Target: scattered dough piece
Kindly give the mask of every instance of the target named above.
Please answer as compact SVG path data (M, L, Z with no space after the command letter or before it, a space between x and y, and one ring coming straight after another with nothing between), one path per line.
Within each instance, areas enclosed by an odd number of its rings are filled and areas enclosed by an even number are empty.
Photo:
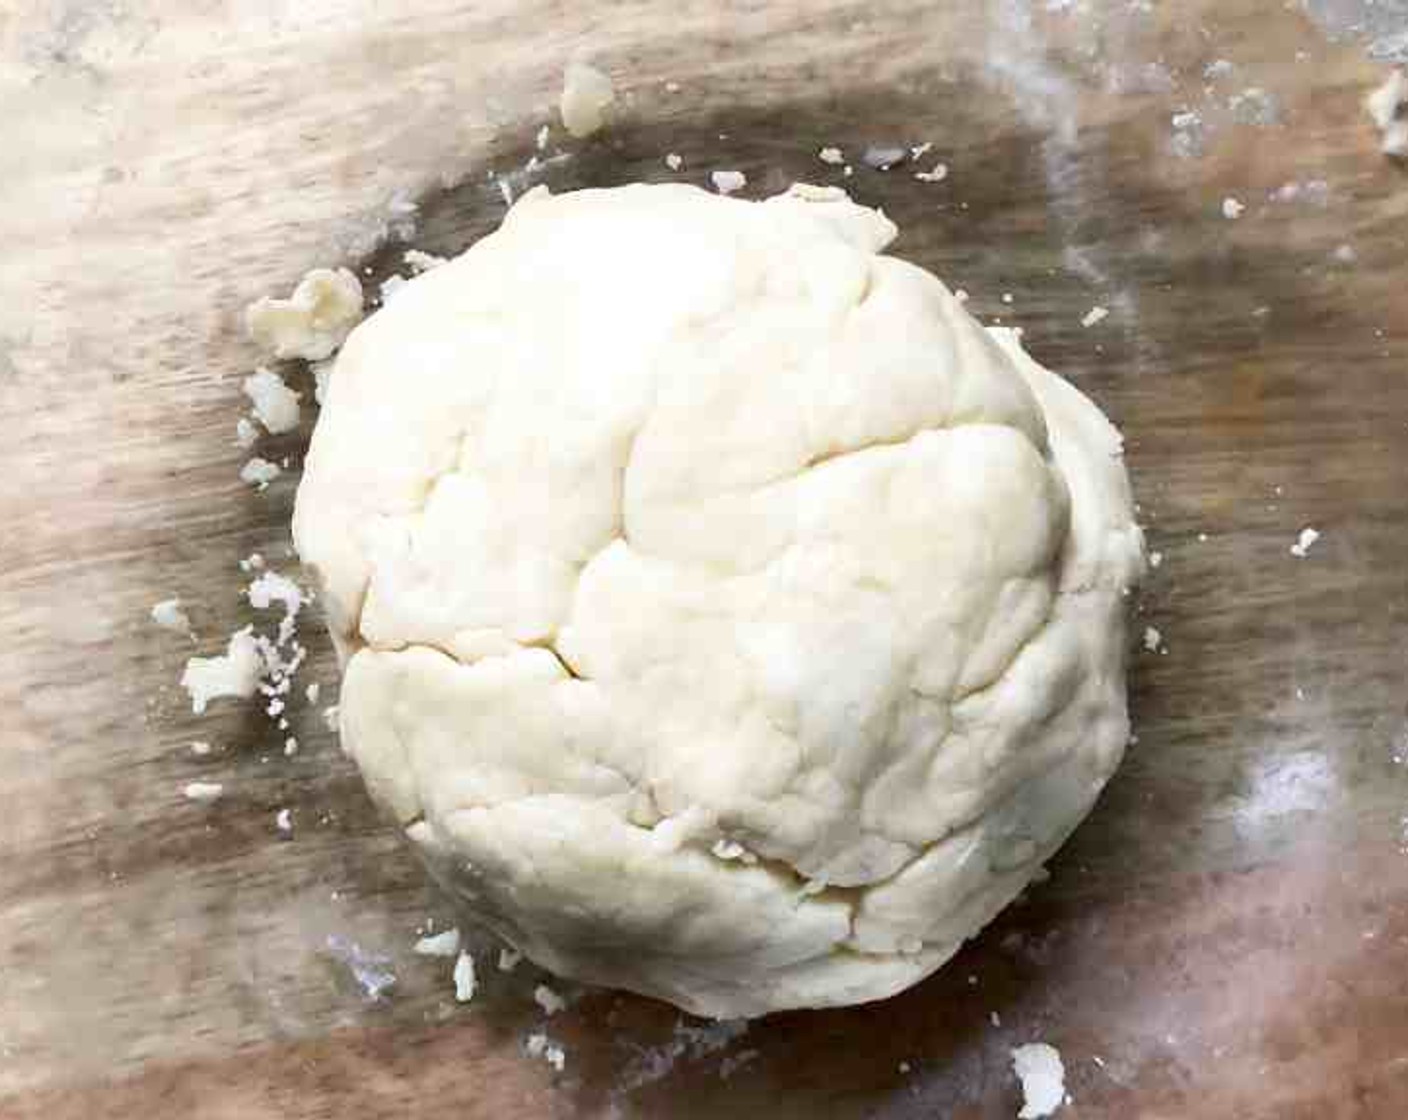
M1234 197L1226 197L1221 204L1221 211L1224 217L1230 220L1234 220L1240 217L1245 209L1245 205Z
M308 684L305 688L305 698L310 705L316 705L319 699L321 687L320 683L315 681Z
M255 486L260 490L266 489L268 485L280 475L281 469L278 464L257 456L246 462L239 473L242 481Z
M1157 550L1151 552L1149 556L1149 561L1150 567L1156 569L1160 567L1163 560L1163 556L1162 552Z
M803 186L759 203L667 182L524 198L492 234L356 329L338 356L338 392L321 412L296 503L294 540L312 569L343 661L342 740L376 800L435 870L470 893L485 925L561 976L649 993L703 1015L724 1018L882 998L923 979L1021 892L1093 804L1126 746L1124 597L1144 564L1117 432L1086 397L1023 352L1013 331L985 331L933 275L885 254L895 226L836 188ZM758 861L713 856L715 842L736 838Z
M457 1002L465 1003L472 1000L476 990L477 984L474 962L472 957L466 950L460 950L453 971L453 980L455 988L455 998Z
M300 419L299 394L288 387L278 374L261 366L243 381L243 392L251 399L256 417L271 434L282 434L296 429Z
M670 152L664 157L664 161L667 167L673 171L679 171L683 166L684 162L682 157L678 153Z
M894 146L870 146L862 153L862 162L873 170L886 171L904 160L906 156L906 148Z
M1290 546L1290 553L1299 558L1304 558L1321 535L1317 530L1311 527L1306 527L1300 531L1297 542Z
M710 181L719 194L731 194L748 186L748 177L739 170L712 170L708 175Z
M538 984L535 989L533 995L534 1000L542 1010L549 1017L565 1009L567 1005L566 1000L550 987L544 984Z
M1097 305L1093 307L1085 314L1081 320L1081 326L1085 328L1091 327L1099 323L1107 317L1109 313L1105 307Z
M416 249L408 249L403 255L403 261L415 273L420 274L434 269L448 263L448 258L432 254Z
M746 185L747 179L743 173L735 170L715 170L710 173L711 182L717 192L722 195L728 195L741 189Z
M184 788L184 796L189 800L202 803L210 803L219 799L223 794L223 783L196 781L187 784Z
M918 181L938 183L943 181L948 177L949 171L946 163L940 162L935 165L931 171L927 172L915 172L914 177Z
M275 818L275 824L278 831L285 834L291 833L293 828L291 810L288 808L283 808L278 811Z
M1054 1114L1065 1102L1064 1068L1059 1052L1047 1043L1030 1043L1011 1050L1014 1071L1021 1082L1024 1102L1018 1114L1019 1120L1034 1120Z
M512 972L523 959L523 954L516 949L508 948L501 948L498 955L497 966L501 972Z
M310 369L313 374L315 383L315 402L320 408L324 404L329 382L335 367L334 359L328 359L322 361L310 363Z
M525 1041L525 1052L530 1057L544 1059L556 1072L561 1072L565 1066L565 1052L561 1046L551 1041L545 1033L537 1032L529 1035Z
M188 659L180 682L191 697L193 712L198 715L204 713L210 700L223 697L249 698L255 692L264 668L264 663L251 627L247 626L231 635L225 655L206 658L196 657Z
M563 123L569 134L578 139L589 137L604 126L606 109L613 103L615 92L611 79L607 74L585 62L573 61L566 68L559 108Z
M205 756L211 753L212 749L212 745L207 741L199 740L191 742L190 747L192 753L198 756Z
M150 616L153 622L161 628L182 633L190 633L191 629L190 621L182 606L179 596L157 602L151 609Z
M408 282L407 278L398 274L392 274L380 285L380 299L383 306L395 298L398 293L402 291Z
M251 448L258 440L259 434L257 427L246 417L240 417L236 424L236 444L245 449Z
M1408 155L1408 117L1403 109L1408 103L1408 77L1403 70L1395 68L1388 78L1365 99L1365 109L1382 134L1381 151L1388 155L1399 157Z
M836 147L824 147L818 152L818 157L821 161L830 165L838 166L844 163L844 156L842 150Z
M727 838L721 838L712 845L711 852L716 858L724 860L739 860L743 862L755 862L756 857L737 841Z
M248 307L245 314L246 326L251 338L281 359L302 358L314 361L325 359L336 350L363 315L363 295L361 285L354 273L345 268L332 269L318 268L308 272L288 299L264 297Z
M461 935L458 928L452 928L441 933L420 938L413 946L413 952L419 955L450 958L459 956L461 944Z
M1143 644L1146 651L1153 652L1157 652L1160 648L1162 644L1162 636L1160 631L1156 628L1152 626L1147 626L1144 631L1143 636Z
M286 614L297 615L303 604L303 592L293 580L273 570L262 571L249 586L246 593L251 606L258 610L267 610L275 603L282 603Z

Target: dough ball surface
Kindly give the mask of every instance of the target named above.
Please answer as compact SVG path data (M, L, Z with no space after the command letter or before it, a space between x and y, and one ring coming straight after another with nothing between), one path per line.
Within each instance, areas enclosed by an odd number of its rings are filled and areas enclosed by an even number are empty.
M373 797L400 824L435 874L483 923L554 973L658 996L699 1014L730 1017L883 998L934 971L1021 890L1092 806L1126 742L1123 597L1143 566L1118 433L1086 397L1024 355L1013 333L982 328L932 274L883 253L896 228L838 190L801 186L762 203L726 198L678 184L522 197L497 232L415 281L352 333L336 362L297 498L295 543L318 574L344 671L340 732Z

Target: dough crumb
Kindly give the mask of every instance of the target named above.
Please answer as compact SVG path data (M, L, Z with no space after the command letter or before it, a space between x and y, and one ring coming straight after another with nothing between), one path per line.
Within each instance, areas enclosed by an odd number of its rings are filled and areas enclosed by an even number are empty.
M427 272L448 263L448 258L432 254L416 249L408 249L403 255L403 262L416 274Z
M224 787L221 783L196 781L187 784L184 788L183 794L188 800L200 803L211 803L219 799L223 794Z
M1402 69L1394 69L1383 83L1367 96L1364 103L1366 111L1382 135L1381 150L1384 154L1397 157L1408 156L1408 118L1403 107L1408 106L1408 77Z
M498 955L497 966L499 970L506 973L514 971L523 958L523 954L518 950L510 948L501 948Z
M260 491L267 489L268 485L280 475L281 469L278 464L256 456L248 460L241 469L240 476L241 480L256 487Z
M453 979L455 990L455 998L457 1002L466 1003L473 999L477 985L475 969L473 959L467 951L461 950L458 955L453 972Z
M567 1005L566 1000L550 987L544 984L538 984L535 989L533 995L534 1000L546 1016L551 1016L565 1009Z
M544 1032L535 1032L527 1037L525 1041L525 1053L531 1058L543 1058L556 1072L561 1072L565 1066L565 1052L561 1046L551 1041Z
M328 386L334 367L334 362L331 358L323 361L310 363L310 369L314 377L314 391L315 403L321 408L324 404Z
M337 705L333 705L324 709L322 714L324 726L330 731L336 734L339 730L339 709Z
M300 395L288 387L278 374L264 367L259 367L255 373L245 378L242 389L252 403L255 415L262 425L272 434L282 434L298 428L300 413Z
M1030 1043L1011 1050L1014 1071L1021 1082L1024 1101L1018 1116L1019 1120L1033 1120L1054 1114L1065 1101L1064 1068L1059 1052L1047 1043Z
M844 156L842 150L836 147L829 146L821 148L818 153L818 157L821 162L834 166L838 166L844 163Z
M715 170L710 173L711 182L717 192L722 195L728 195L741 189L746 185L747 179L743 173L735 170Z
M881 171L887 171L905 159L906 151L903 147L879 146L870 146L862 153L862 162L871 169Z
M1160 631L1156 628L1152 626L1147 626L1144 631L1143 636L1143 645L1145 650L1149 652L1157 652L1161 648L1163 640Z
M257 610L267 610L276 603L282 604L287 615L298 615L303 603L303 593L294 581L272 569L260 574L247 588L246 594L251 606Z
M916 172L913 177L919 181L936 183L944 181L948 176L949 170L947 164L940 162L935 165L931 171L927 172Z
M190 696L194 714L203 714L211 700L223 697L248 698L254 694L265 665L251 627L247 626L230 636L226 654L207 658L195 657L188 659L180 682Z
M200 740L191 742L190 747L192 753L198 756L205 756L211 753L212 747L211 742Z
M253 552L247 557L239 561L240 570L246 573L255 570L259 570L263 568L265 563L261 553Z
M190 633L191 627L189 619L183 608L179 596L157 602L151 609L150 614L151 619L155 624L163 629L184 633Z
M460 956L461 936L459 928L453 928L441 933L420 938L413 946L413 952L419 955L448 958Z
M252 447L258 440L259 436L258 429L247 417L240 417L236 424L236 445L246 450Z
M1317 530L1311 527L1301 529L1296 543L1292 544L1289 550L1292 555L1301 558L1305 558L1309 550L1322 535Z
M683 166L684 161L680 155L674 152L670 152L664 157L664 161L667 167L673 171L679 171Z
M1083 328L1089 328L1101 322L1109 315L1108 309L1102 306L1096 305L1091 308L1082 318L1080 322Z
M398 274L391 274L380 286L380 300L383 306L389 303L405 287L408 282L407 278Z
M249 306L245 314L246 328L252 339L279 358L302 358L312 361L325 359L339 347L363 315L363 295L361 285L354 273L345 268L332 269L318 268L308 272L288 299L264 297Z
M1163 554L1159 551L1152 551L1149 556L1149 561L1151 568L1157 569L1161 564L1163 560Z
M275 824L278 831L285 834L291 833L293 829L291 811L289 808L283 808L276 813Z
M1221 207L1221 211L1224 217L1230 220L1235 220L1241 216L1245 209L1245 205L1235 198L1229 196L1222 201Z
M319 682L312 682L305 687L305 698L310 705L316 705L320 696L321 686Z
M599 131L604 126L606 110L614 102L615 93L613 84L609 76L598 69L584 62L574 61L567 66L559 106L564 127L573 138L584 139Z
M299 744L296 737L290 736L285 739L283 752L286 757L292 757L297 753ZM287 720L280 720L280 727L287 727Z
M757 858L746 850L743 845L736 841L726 838L721 838L712 845L711 852L716 858L727 861L736 860L747 862L754 862Z

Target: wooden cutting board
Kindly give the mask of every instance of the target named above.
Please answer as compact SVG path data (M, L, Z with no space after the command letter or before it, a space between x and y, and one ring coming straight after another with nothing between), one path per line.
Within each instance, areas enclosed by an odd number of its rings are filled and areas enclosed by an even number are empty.
M304 0L301 4L22 2L0 8L0 455L0 1114L9 1117L540 1117L1012 1117L1019 1103L1009 1048L1041 1038L1065 1057L1070 1117L1398 1118L1408 1114L1408 175L1380 156L1359 102L1386 73L1365 51L1407 25L1400 5L1310 4L1320 22L1281 2L805 3ZM261 448L290 467L265 493L239 482L240 380L257 358L238 330L242 305L320 264L370 261L369 283L400 265L401 244L368 257L395 197L419 199L413 245L453 253L502 218L502 190L675 179L704 184L711 169L743 169L753 198L800 180L841 183L900 222L899 252L967 290L977 316L1024 326L1030 350L1093 395L1121 425L1157 569L1132 603L1132 691L1138 741L1095 812L1030 893L930 981L887 1003L718 1029L636 998L591 992L546 1021L531 999L532 970L499 973L485 951L477 1000L455 1006L446 963L410 953L418 929L453 918L367 800L319 715L337 691L327 640L304 625L321 702L291 705L297 755L255 707L223 703L196 720L176 684L184 659L252 620L237 561L255 550L290 572L287 521L310 426ZM565 138L551 111L564 60L581 48L613 73L622 92L613 129L586 144ZM154 628L146 612L171 594L190 605L197 641ZM872 170L865 149L928 144L920 162ZM565 1048L561 1074L522 1050L537 1029ZM182 797L193 780L225 784L214 806ZM541 124L553 124L541 169L525 172ZM1306 525L1324 534L1301 559L1289 551ZM842 148L853 174L816 159L825 145ZM942 183L914 178L943 161Z

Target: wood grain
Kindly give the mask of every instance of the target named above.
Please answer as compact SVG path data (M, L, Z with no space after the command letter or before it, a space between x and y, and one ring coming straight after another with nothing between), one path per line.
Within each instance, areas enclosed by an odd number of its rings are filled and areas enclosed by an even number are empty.
M1403 283L1408 177L1378 155L1358 101L1380 74L1356 42L1267 0L1225 5L836 3L476 3L159 3L26 3L0 11L0 233L0 412L6 435L0 491L0 1091L3 1116L398 1116L416 1105L474 1116L1010 1117L1018 1103L1006 1051L1039 1036L1062 1048L1076 1117L1400 1117L1408 1113L1408 586L1408 286ZM900 222L897 251L969 291L977 315L1020 324L1035 354L1095 396L1123 427L1151 545L1164 559L1133 608L1134 634L1155 625L1168 652L1133 656L1137 744L1095 813L1053 864L1053 876L928 983L880 1006L770 1018L715 1052L689 1042L666 1007L595 993L546 1024L569 1052L563 1076L521 1054L524 1032L540 1027L529 974L487 974L471 1008L453 1007L445 964L409 953L418 925L451 916L369 804L312 705L295 710L301 752L287 760L267 719L233 705L195 721L174 683L190 650L213 651L249 614L236 561L256 549L287 568L287 517L309 426L264 448L295 468L263 494L238 482L239 380L256 358L237 330L242 304L322 262L365 259L371 281L398 266L401 246L372 251L394 191L421 198L416 246L455 252L503 216L497 175L518 191L566 57L587 47L623 88L616 125L586 145L554 133L542 180L557 188L673 177L662 156L678 152L693 183L715 168L744 169L754 198L801 179L841 183ZM946 181L818 163L817 149L930 142ZM398 981L388 998L369 1002L344 963L350 944L386 957ZM149 626L150 604L175 593L191 604L199 645ZM225 782L227 798L210 808L186 803L180 789L195 778ZM330 650L305 626L325 704L335 698ZM1302 525L1325 533L1304 560L1288 553ZM1191 109L1203 123L1180 143L1171 116ZM1096 303L1112 314L1088 330L1079 320ZM273 826L283 807L294 811L292 840ZM1221 216L1227 196L1247 205L1235 222ZM198 737L218 745L204 760L186 749Z

